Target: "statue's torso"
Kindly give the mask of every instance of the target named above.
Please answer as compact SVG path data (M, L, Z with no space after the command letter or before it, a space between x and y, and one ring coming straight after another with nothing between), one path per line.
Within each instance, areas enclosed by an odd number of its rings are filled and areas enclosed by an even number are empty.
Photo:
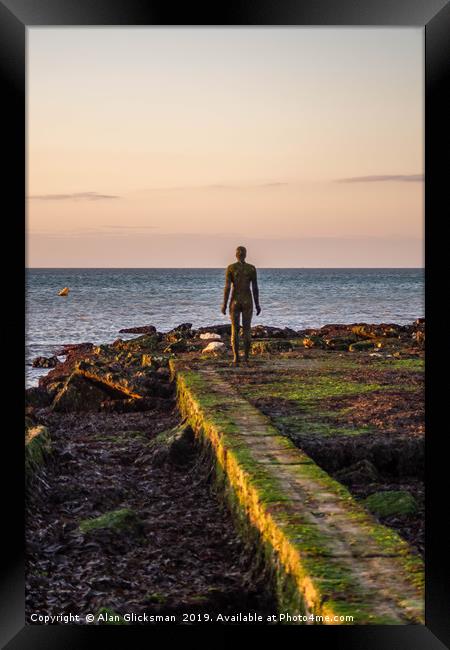
M251 283L255 276L256 271L254 266L250 264L239 262L231 264L228 268L228 272L231 276L232 286L231 300L237 302L252 303Z

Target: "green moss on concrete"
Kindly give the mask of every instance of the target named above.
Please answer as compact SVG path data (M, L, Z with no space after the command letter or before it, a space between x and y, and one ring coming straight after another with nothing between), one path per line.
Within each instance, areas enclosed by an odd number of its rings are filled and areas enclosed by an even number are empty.
M205 377L201 377L193 371L182 371L177 382L180 408L194 429L201 435L204 446L209 449L215 470L215 484L224 496L245 539L254 541L257 548L256 556L260 558L270 575L276 590L280 611L313 611L355 616L355 623L400 623L399 618L375 613L370 608L376 596L373 591L367 593L353 571L351 564L334 556L333 526L325 534L322 527L314 524L312 508L306 521L294 504L273 468L257 461L258 448L249 446L233 419L233 411L246 406L230 392L214 393L217 387L211 387ZM349 491L311 461L289 466L292 480L299 479L298 497L305 505L319 497L329 495L337 500L343 516L358 524L367 536L369 546L376 549L376 553L393 557L411 585L417 586L417 602L411 600L412 608L421 611L421 581L423 569L419 558L413 557L408 546L396 533L378 523L352 499ZM306 381L286 376L274 386L286 400L292 396L306 400L313 393L310 404L334 393L342 395L380 389L378 384L348 382L335 373L327 377L315 376ZM306 479L308 494L303 494L302 484ZM354 550L364 555L366 548ZM268 422L266 431L274 430ZM291 449L293 444L285 439Z
M363 500L364 505L373 513L381 517L385 517L393 515L409 515L417 513L417 503L413 496L407 491L402 490L398 491L382 491L374 493Z
M349 381L342 379L338 376L325 376L316 374L310 377L282 377L277 382L267 383L250 387L243 386L241 389L243 393L252 398L271 397L277 397L281 399L296 401L305 409L313 409L318 401L335 397L344 397L366 393L382 389L381 384Z
M339 423L339 417L345 410L333 412L325 412L317 411L315 415L309 414L301 415L303 414L283 415L281 416L275 415L271 418L278 429L287 434L291 435L295 438L295 434L302 434L322 436L355 436L373 432L374 428L369 426L357 427L352 427L344 426ZM327 417L334 418L332 422L322 419Z
M133 510L126 508L116 510L105 513L99 517L82 520L79 525L80 531L86 533L101 529L108 529L120 532L128 531L133 532L138 532L141 527L141 523L137 515Z
M389 366L392 368L402 370L408 370L415 371L419 372L424 370L425 366L425 362L423 358L408 358L404 359L389 359L382 363Z
M35 470L44 464L46 458L51 452L52 448L50 435L48 430L45 426L27 427L25 434L25 467L27 478L29 478Z

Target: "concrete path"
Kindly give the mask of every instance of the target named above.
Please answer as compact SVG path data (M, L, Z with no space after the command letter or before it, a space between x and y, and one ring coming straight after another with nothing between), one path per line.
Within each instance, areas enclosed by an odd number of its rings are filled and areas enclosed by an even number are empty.
M424 623L423 563L395 531L380 524L354 500L348 491L314 463L309 457L273 427L267 417L249 403L208 364L172 362L172 370L176 376L179 406L199 436L207 440L213 448L217 465L231 488L238 508L251 527L258 530L260 541L277 575L280 610L323 616L323 624L401 624ZM345 616L353 616L353 621L341 619Z

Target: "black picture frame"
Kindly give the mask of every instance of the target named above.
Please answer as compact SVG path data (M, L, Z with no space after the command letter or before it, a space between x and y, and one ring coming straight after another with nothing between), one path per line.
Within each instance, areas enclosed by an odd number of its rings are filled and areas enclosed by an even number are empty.
M435 253L434 246L442 236L447 194L448 156L448 119L450 108L447 95L450 61L450 4L445 0L276 0L244 1L207 6L188 4L173 7L168 2L137 0L0 0L0 72L2 95L3 206L8 206L4 213L4 251L13 252L3 270L4 313L2 318L3 372L7 380L3 393L4 423L6 414L11 422L3 427L2 446L6 481L2 494L3 519L0 642L10 650L90 647L106 641L113 632L116 641L137 647L154 639L158 629L151 627L104 628L84 626L25 626L24 582L23 461L23 366L20 355L24 337L24 279L26 139L25 55L26 27L76 25L221 26L248 25L420 26L425 28L425 226L427 343L426 348L426 621L425 626L316 626L264 628L265 638L286 636L300 644L326 642L338 647L407 649L422 648L433 650L450 646L450 537L448 531L448 460L442 449L446 438L445 345L446 331L442 332L444 300L437 298L438 279L445 276L446 258ZM231 640L242 628L222 626L214 642ZM181 630L184 643L196 639L200 628L186 626ZM169 641L175 630L164 628Z

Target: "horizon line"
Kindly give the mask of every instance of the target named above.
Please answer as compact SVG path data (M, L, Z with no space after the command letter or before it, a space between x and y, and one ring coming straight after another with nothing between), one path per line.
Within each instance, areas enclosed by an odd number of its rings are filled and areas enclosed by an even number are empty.
M202 266L198 267L184 266L160 266L156 267L136 266L123 266L117 267L113 266L99 267L69 266L65 267L59 266L51 266L47 267L39 266L28 266L24 270L67 270L71 269L96 270L136 270L140 269L145 270L181 269L186 270L190 269L194 270L211 269L215 270L224 268L224 266ZM283 269L302 270L306 269L315 270L336 270L340 269L347 270L352 269L383 270L397 270L408 269L425 270L425 266L381 266L377 267L369 266L343 266L323 267L304 266L300 267L288 266L258 266L259 269Z

